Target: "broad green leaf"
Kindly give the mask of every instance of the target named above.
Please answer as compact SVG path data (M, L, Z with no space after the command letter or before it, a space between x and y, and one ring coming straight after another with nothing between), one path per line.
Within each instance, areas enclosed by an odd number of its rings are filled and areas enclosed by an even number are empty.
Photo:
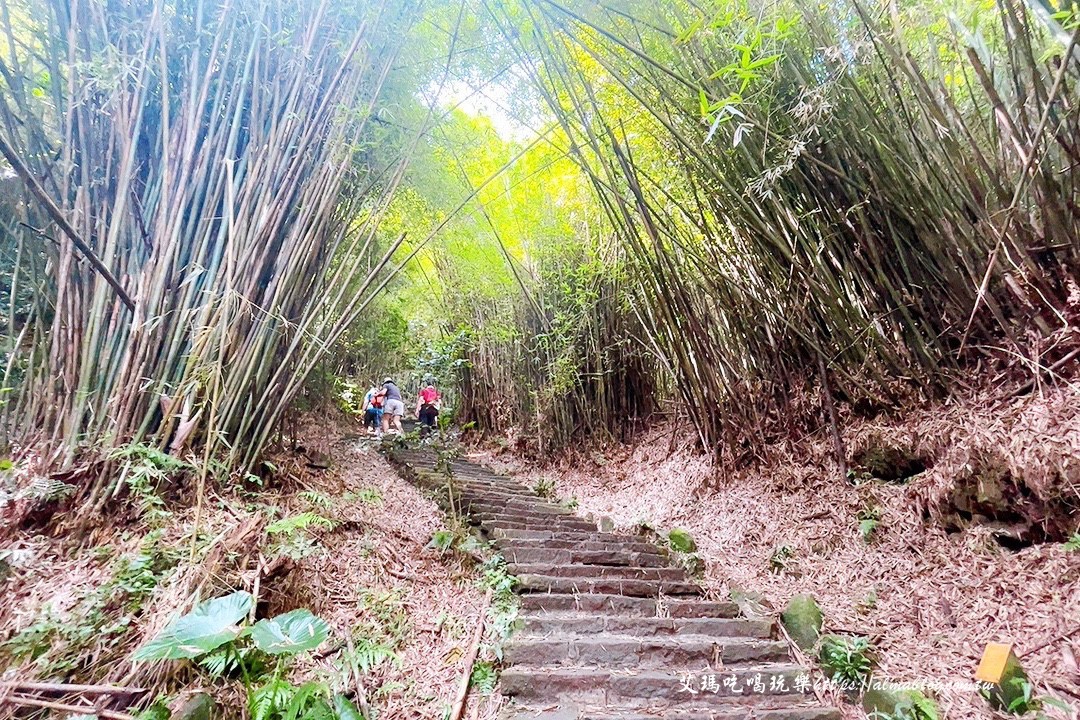
M363 716L350 700L340 693L333 695L332 702L334 711L338 720L365 720Z
M253 601L252 595L244 591L238 591L228 595L199 603L191 612L174 620L153 639L134 654L133 659L137 661L147 660L192 658L205 654L238 637L242 632L238 624L250 611Z
M251 628L252 641L260 650L273 655L291 655L315 648L325 640L329 632L329 625L306 609L297 609L270 619L262 619Z

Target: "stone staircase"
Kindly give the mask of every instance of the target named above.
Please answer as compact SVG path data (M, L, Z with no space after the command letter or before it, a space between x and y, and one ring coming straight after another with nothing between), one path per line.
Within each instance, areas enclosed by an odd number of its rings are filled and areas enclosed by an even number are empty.
M660 718L675 720L839 720L839 711L816 702L807 671L791 663L787 643L775 639L772 620L741 617L735 603L708 600L683 569L672 566L663 550L636 537L598 531L596 525L541 497L521 483L468 462L455 461L450 464L454 507L468 517L503 555L521 596L520 626L506 647L500 681L501 691L510 698L501 720L642 720ZM448 503L446 475L435 471L436 455L426 450L392 450L391 457L406 478L435 491Z

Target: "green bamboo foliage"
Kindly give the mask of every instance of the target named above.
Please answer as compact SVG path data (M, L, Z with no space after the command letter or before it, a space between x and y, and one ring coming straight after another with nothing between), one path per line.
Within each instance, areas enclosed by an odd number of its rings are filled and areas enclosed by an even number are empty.
M0 137L57 206L59 218L28 191L34 180L5 181L12 217L2 226L16 257L8 290L13 301L26 286L38 289L27 309L9 301L6 426L23 444L36 440L61 449L60 463L70 464L84 447L151 439L176 452L188 445L234 466L250 466L308 373L395 269L389 261L402 240L380 236L378 225L390 195L402 178L408 147L400 163L369 169L362 160L374 109L416 13L412 3L284 3L273 0L162 2L95 3L0 0L8 35L3 61ZM131 307L57 226L65 221L132 299ZM94 489L101 500L108 487Z
M1064 357L1075 343L1070 326L1076 305L1078 134L1076 35L1065 18L1067 48L1021 2L1005 0L994 10L975 3L944 9L928 4L884 11L850 1L818 6L729 2L601 5L570 0L531 0L515 6L489 4L490 17L517 46L538 92L555 112L636 270L630 302L642 328L641 344L652 349L709 447L739 448L806 419L806 408L792 408L793 390L818 382L845 399L881 405L951 385L960 368L990 356L1036 373Z

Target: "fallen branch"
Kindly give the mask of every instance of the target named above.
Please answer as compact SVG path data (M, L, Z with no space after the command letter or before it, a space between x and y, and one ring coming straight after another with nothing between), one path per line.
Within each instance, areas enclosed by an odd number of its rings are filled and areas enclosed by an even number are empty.
M1071 629L1059 634L1040 644L1017 654L1017 657L1021 659L1044 649L1062 640L1066 639L1075 634L1080 633L1080 626L1076 626Z
M1034 377L1015 389L1009 396L1014 397L1022 394L1034 386L1037 378L1043 375L1051 375L1062 366L1080 354L1080 348L1076 348L1061 358L1045 368L1041 368L1036 372Z
M471 645L466 657L466 667L459 684L454 706L448 720L459 720L463 712L473 669L483 635L485 620L492 595L492 591L489 587L484 599L474 633Z
M21 706L42 708L85 715L95 715L106 720L134 720L134 716L129 714L111 710L101 709L92 706L80 705L74 705L26 697L13 694L7 697L5 701Z
M38 682L9 681L11 682L0 682L0 687L18 691L31 692L47 692L126 695L139 694L148 692L146 688L129 687L113 685L96 685Z

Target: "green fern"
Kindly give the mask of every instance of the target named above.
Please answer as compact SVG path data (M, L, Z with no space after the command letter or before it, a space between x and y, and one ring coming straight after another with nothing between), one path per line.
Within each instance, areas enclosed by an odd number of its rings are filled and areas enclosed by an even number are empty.
M310 527L316 527L330 530L335 527L335 522L310 510L302 513L284 518L268 525L266 530L269 535L284 534L292 534Z
M835 635L827 635L821 638L818 655L822 668L833 681L840 683L846 688L857 689L862 687L873 669L875 648L867 638Z
M274 678L263 685L253 689L249 694L248 707L252 720L271 720L279 715L290 703L295 693L295 689L291 684L280 678Z
M54 502L61 501L73 494L76 489L74 485L68 484L50 477L38 476L31 481L22 496L41 502Z
M142 464L164 473L174 473L196 469L192 465L155 447L136 443L132 443L120 447L111 452L109 458L115 460L128 460L138 464Z
M470 686L483 695L490 695L493 691L498 679L498 674L491 662L481 661L474 664L470 679Z
M1065 551L1070 553L1080 551L1080 531L1076 531L1066 542L1063 543L1063 547Z
M426 547L437 549L445 553L452 549L455 541L455 534L452 530L443 529L434 532L431 539Z
M158 523L169 515L159 494L159 488L173 476L186 471L195 470L194 466L166 453L155 447L135 443L119 447L110 454L110 459L124 461L120 479L135 499L140 511L140 515L152 523Z
M310 490L306 490L298 493L299 497L315 507L325 509L329 509L332 504L332 500L326 496L316 491Z
M384 663L389 661L399 667L402 661L392 647L368 638L361 638L354 643L354 651L350 656L363 675L367 674Z
M365 487L354 493L354 498L360 502L367 505L376 506L381 505L383 501L382 495L378 489L373 487Z
M337 720L337 716L327 701L328 688L325 684L316 682L308 682L294 689L292 696L281 714L282 720Z
M214 678L223 677L230 674L237 669L239 665L234 655L227 649L219 649L204 656L198 660L198 664Z

